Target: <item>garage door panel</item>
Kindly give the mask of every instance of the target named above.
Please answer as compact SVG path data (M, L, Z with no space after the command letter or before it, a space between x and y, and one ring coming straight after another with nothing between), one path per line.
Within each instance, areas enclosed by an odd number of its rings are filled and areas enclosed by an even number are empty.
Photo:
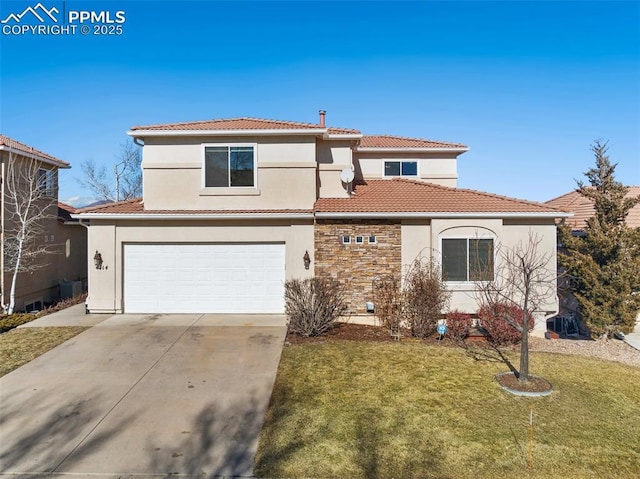
M143 313L284 313L285 249L284 244L130 244L124 246L124 312Z

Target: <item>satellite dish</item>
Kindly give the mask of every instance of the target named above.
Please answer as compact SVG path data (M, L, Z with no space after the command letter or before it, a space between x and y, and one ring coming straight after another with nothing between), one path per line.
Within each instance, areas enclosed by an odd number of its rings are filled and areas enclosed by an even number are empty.
M340 176L341 181L348 184L352 182L354 178L354 173L350 168L346 168L341 171Z

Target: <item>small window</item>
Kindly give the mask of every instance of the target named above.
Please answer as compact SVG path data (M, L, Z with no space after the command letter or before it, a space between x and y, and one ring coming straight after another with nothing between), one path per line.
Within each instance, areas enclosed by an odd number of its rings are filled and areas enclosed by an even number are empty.
M346 236L342 236L342 243L345 244L350 244L351 242L351 238L352 237L344 235Z
M362 236L356 236L356 243L359 244L363 244L364 242L364 237Z
M416 161L385 161L384 166L384 177L416 177L418 174L418 166Z
M368 238L368 243L371 244L376 244L377 240L376 241L376 236L372 235L371 234Z

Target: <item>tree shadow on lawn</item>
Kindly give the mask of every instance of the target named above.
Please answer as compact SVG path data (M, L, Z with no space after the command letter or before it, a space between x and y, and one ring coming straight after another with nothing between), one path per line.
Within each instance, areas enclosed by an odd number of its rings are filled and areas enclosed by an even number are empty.
M95 433L94 428L104 416L104 411L93 405L99 401L97 397L69 401L54 407L43 397L36 394L37 400L17 401L15 397L24 397L19 393L11 396L3 396L2 401L2 408L0 416L0 427L3 431L0 443L0 472L8 473L15 477L32 477L36 474L55 473L64 463L65 467L74 457L80 457L98 450L104 443L120 433L131 418L126 416L118 424Z
M467 355L476 361L499 362L504 363L509 369L512 372L517 376L519 372L513 364L495 344L487 343L486 347L467 344L466 342L461 342L460 345L465 351Z

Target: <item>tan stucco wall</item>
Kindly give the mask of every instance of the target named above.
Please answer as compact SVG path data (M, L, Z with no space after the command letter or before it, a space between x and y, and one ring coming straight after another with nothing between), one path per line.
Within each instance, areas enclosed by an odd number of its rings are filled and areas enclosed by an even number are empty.
M113 226L93 219L90 227L89 256L93 257L96 250L100 252L104 262L103 269L97 270L92 267L89 271L89 288L88 308L93 312L123 312L123 258L124 244L131 243L259 243L263 242L284 243L286 248L285 271L287 279L294 278L305 278L313 275L314 257L313 226L310 221L237 221L213 222L191 221L121 221ZM309 270L305 270L303 259L306 250L313 260Z
M45 303L51 303L60 298L60 283L64 281L86 281L86 234L84 228L79 225L65 225L60 223L57 217L58 174L57 168L47 164L41 164L42 168L54 171L55 177L55 188L46 211L48 216L42 222L44 231L38 240L38 247L46 247L49 253L38 258L37 264L41 267L30 273L19 273L16 284L16 300L15 309L19 311L23 309L25 305L38 301ZM13 225L10 212L3 197L2 206L5 210L5 234L8 238ZM4 301L8 304L12 280L12 273L5 270L4 275L5 294ZM2 161L6 163L9 159L9 153L1 150ZM13 157L23 162L24 157L17 155Z
M404 275L414 260L418 258L428 258L432 255L441 263L441 238L485 237L494 238L496 242L496 247L513 248L521 244L527 244L531 235L538 235L542 240L539 247L540 254L549 256L548 272L555 289L556 241L556 229L552 219L530 220L514 219L510 220L474 218L476 219L467 219L403 220L401 225L402 237L402 271ZM470 313L476 313L479 307L476 289L474 283L465 283L449 282L446 287L452 292L449 309L457 309ZM546 302L536 314L536 323L533 335L542 335L546 329L545 317L556 313L558 306L557 294L553 288Z
M316 145L314 136L242 137L188 137L146 138L143 150L143 194L146 209L185 209L196 210L219 209L311 209L316 198ZM204 145L224 145L235 144L255 145L255 160L258 168L255 188L203 188Z
M418 161L418 179L449 187L456 187L458 178L457 169L457 156L452 153L424 153L420 152L408 153L400 153L388 152L384 153L362 152L356 152L354 155L354 162L357 179L378 179L383 178L384 166L384 162L388 160L395 161Z

